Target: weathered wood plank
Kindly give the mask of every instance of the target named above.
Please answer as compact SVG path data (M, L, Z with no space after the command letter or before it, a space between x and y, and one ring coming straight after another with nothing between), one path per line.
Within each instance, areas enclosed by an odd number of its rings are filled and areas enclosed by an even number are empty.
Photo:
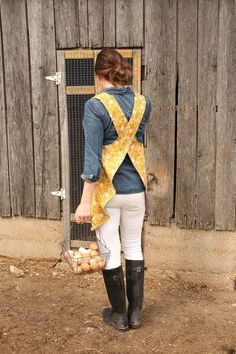
M53 10L53 0L46 1L40 0L28 0L27 5L29 30L30 48L32 88L32 95L33 117L34 139L35 174L36 196L36 216L43 218L56 219L60 218L60 200L49 193L60 189L59 158L58 110L57 93L57 87L54 83L45 79L45 76L52 75L56 72L56 56L54 27Z
M88 0L88 13L89 33L89 47L94 48L99 48L103 46L103 1L99 0Z
M217 142L216 159L216 188L215 211L215 228L218 230L235 230L236 222L236 131L236 106L235 102L236 92L236 8L236 2L232 0L220 0L219 27L218 61L217 82L217 97L218 111L216 115L216 138Z
M80 0L78 1L79 7L79 24L80 42L80 47L85 48L87 48L89 45L89 41L88 22L88 0Z
M10 195L10 189L9 191L10 185L9 177L8 162L8 156L7 137L6 118L6 114L4 86L5 85L4 80L3 57L2 36L1 29L0 25L0 139L1 143L0 156L0 193L1 197L0 208L0 216L11 216Z
M197 133L197 112L196 108L197 104L197 9L198 3L194 0L184 1L186 0L178 0L178 69L179 81L178 100L177 135L177 158L176 181L176 223L179 227L188 228L194 228L196 224L196 155Z
M64 246L66 249L70 248L70 216L71 212L70 207L70 166L69 143L68 121L67 102L67 97L65 93L66 81L65 55L65 51L57 51L57 61L58 69L62 75L62 81L58 88L59 102L59 110L61 142L60 146L61 148L61 177L62 188L65 189L65 199L62 200L63 214L63 220L64 242Z
M30 93L29 66L27 32L27 23L26 16L25 1L15 0L17 1L2 0L1 5L3 37L5 78L7 117L8 151L10 178L10 185L11 199L12 215L35 216L34 170L33 153L32 130Z
M55 19L56 41L56 48L60 49L63 48L75 48L79 46L79 11L78 0L58 0L54 2Z
M175 120L175 95L176 73L176 1L149 0L145 2L145 44L144 63L146 66L146 73L142 93L150 96L152 107L152 111L149 123L147 124L146 131L147 148L146 149L146 161L148 178L147 203L147 209L148 219L151 224L168 225L173 212L174 160Z
M214 228L214 221L215 179L215 151L216 147L215 134L215 126L216 86L217 58L217 43L218 21L218 7L217 1L213 0L207 1L199 0L198 31L198 115L197 138L197 191L196 228L207 229Z
M144 42L143 23L144 9L143 0L128 0L130 1L122 0L117 0L116 3L116 46L120 48L121 47L128 47L143 46ZM151 23L146 21L146 27L155 27L155 23ZM153 4L149 1L146 1L146 7L149 12L150 5ZM154 22L159 21L160 14L156 14L157 18L153 18ZM158 6L158 0L157 3ZM152 44L155 45L155 43Z
M104 37L103 46L106 47L115 47L115 40L116 42L115 33L116 32L115 25L115 0L104 0Z

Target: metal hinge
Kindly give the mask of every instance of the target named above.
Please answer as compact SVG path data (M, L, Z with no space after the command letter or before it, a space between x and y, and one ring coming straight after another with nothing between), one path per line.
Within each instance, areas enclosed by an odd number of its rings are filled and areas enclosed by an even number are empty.
M49 80L54 81L57 85L60 84L61 80L61 72L56 72L56 74L51 76L45 76L45 79Z
M62 187L60 191L52 191L51 193L53 196L60 197L61 200L65 199L65 189L63 188Z

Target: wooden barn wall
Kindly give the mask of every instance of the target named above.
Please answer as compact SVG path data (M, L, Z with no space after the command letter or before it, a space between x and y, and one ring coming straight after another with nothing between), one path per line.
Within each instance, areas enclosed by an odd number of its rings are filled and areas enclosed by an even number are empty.
M60 201L50 195L50 191L57 190L61 188L60 137L57 86L44 79L46 75L51 75L57 71L56 49L116 47L114 48L142 48L142 63L145 67L142 88L143 93L150 96L152 104L152 114L146 130L147 138L146 156L149 185L147 196L148 219L151 224L168 225L173 219L179 227L225 230L235 230L236 218L236 124L235 102L236 78L236 0L49 0L0 0L1 17L0 36L0 136L1 141L0 160L0 191L1 195L0 216L24 215L22 216L60 219Z
M4 92L6 128L7 134L7 149L5 144L5 152L7 153L9 166L9 176L1 169L5 179L9 177L9 182L5 181L5 186L9 185L10 192L9 199L1 200L2 208L6 210L13 215L35 216L35 198L34 165L34 151L32 129L31 94L30 75L29 51L27 31L27 21L26 10L24 1L2 1L1 6L2 48L2 54L4 71L2 77L4 77L5 88ZM1 195L6 191L1 190ZM10 210L7 206L10 205Z

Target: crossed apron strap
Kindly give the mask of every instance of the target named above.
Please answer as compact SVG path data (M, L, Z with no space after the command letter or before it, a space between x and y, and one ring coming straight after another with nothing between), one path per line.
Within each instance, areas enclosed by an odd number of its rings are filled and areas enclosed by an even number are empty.
M139 150L140 146L142 147L142 143L138 143L134 139L136 133L143 116L146 101L144 96L142 95L135 97L134 108L131 116L128 122L116 100L113 96L106 93L102 93L94 97L99 98L107 109L110 116L117 131L118 137L114 142L108 145L103 145L102 154L102 163L104 168L100 178L95 187L95 192L93 195L92 210L93 214L92 223L92 230L94 230L105 222L109 217L104 208L106 204L116 192L112 182L113 177L124 158L127 152L131 151L131 157L135 157L133 150L134 147L137 154L138 152L138 160L142 162L143 160L142 150Z
M114 96L105 92L102 92L94 97L97 98L103 103L107 110L109 114L117 132L119 138L121 136L134 125L134 121L139 124L135 124L136 131L137 131L145 110L146 101L143 95L135 94L134 99L134 104L132 114L128 122L120 106ZM137 117L138 112L141 114ZM140 109L138 109L141 108L141 112Z

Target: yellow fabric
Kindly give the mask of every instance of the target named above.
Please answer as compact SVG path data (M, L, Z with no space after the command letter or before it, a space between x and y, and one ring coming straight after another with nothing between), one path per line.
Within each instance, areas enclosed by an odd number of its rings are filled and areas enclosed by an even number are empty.
M100 226L109 219L109 216L104 209L104 207L109 200L117 193L112 183L112 180L116 172L128 152L131 161L138 172L145 186L147 186L147 181L145 167L144 146L135 137L144 113L146 104L145 96L140 94L135 94L133 112L128 122L121 108L113 95L106 92L103 92L93 97L100 99L105 106L112 120L118 135L118 138L109 145L103 145L102 150L102 159L101 161L103 169L100 178L96 183L94 192L92 197L91 206L92 226L91 230L94 230Z

